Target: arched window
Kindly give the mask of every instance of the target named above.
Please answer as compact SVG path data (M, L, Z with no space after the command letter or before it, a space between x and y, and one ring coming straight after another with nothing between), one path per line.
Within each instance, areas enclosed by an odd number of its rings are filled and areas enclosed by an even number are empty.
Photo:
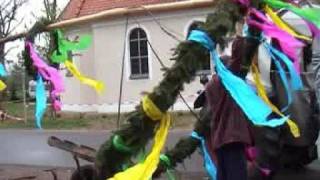
M144 30L140 28L134 28L130 33L129 37L130 55L130 66L131 70L130 79L144 79L149 77L149 73L148 54L148 47L147 36Z
M210 74L211 72L211 66L210 55L208 52L208 55L206 59L204 59L204 63L200 71L199 71L196 73L202 75L205 74ZM189 26L188 30L187 37L189 36L191 31L194 30L200 29L202 27L200 26L204 24L204 22L200 21L195 21Z

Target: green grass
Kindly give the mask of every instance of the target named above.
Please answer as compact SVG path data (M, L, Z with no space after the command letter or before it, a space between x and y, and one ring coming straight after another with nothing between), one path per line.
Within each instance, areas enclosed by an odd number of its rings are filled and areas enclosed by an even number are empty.
M54 118L50 116L50 110L47 110L45 116L42 121L42 125L44 129L80 129L88 127L90 124L90 120L85 118ZM10 129L14 128L21 129L32 129L36 128L34 118L34 105L30 103L27 107L27 122L22 121L8 120L1 122L0 123L0 129ZM9 103L3 103L3 106L6 112L10 115L11 115L22 118L24 117L24 110L23 103L13 103L7 102Z
M42 128L45 129L83 129L87 128L90 124L88 119L54 119L44 119L42 122ZM0 129L34 129L36 128L34 120L28 119L28 121L26 123L22 121L9 121L1 122L0 125Z
M71 130L81 129L94 130L111 130L117 128L117 114L108 114L86 113L74 113L62 112L57 115L56 118L53 118L50 108L48 107L45 115L42 122L42 128L45 129ZM35 129L36 127L34 119L34 104L29 104L27 108L27 122L22 121L8 120L1 122L0 120L0 129ZM173 121L172 128L192 129L195 122L195 118L188 113L175 112L177 113L171 113ZM17 117L24 118L24 108L22 103L2 102L2 106L5 111L9 114ZM126 116L124 113L121 117L121 124L125 123Z
M25 116L24 115L24 110L23 103L19 103L5 102L3 103L2 103L4 107L4 110L11 115L21 117ZM28 116L33 114L34 105L28 105L27 110L27 112Z

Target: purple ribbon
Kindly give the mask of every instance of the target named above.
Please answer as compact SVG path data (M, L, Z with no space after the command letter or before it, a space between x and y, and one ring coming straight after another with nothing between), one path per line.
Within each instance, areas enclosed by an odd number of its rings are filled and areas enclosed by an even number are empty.
M296 49L301 48L305 45L300 41L296 39L292 36L286 32L280 29L276 26L270 21L260 12L255 9L251 8L253 9L250 9L250 15L256 19L258 20L254 20L253 18L248 18L247 22L248 24L256 27L263 31L266 35L272 38L277 39L282 50L289 58L293 61L295 69L300 73L300 69L299 58Z
M63 80L58 71L58 70L46 64L39 55L35 51L31 42L27 41L26 46L29 50L30 56L33 62L34 67L35 67L43 78L51 83L52 87L50 94L50 98L51 98L54 110L58 111L61 110L61 103L59 99L59 95L64 91Z

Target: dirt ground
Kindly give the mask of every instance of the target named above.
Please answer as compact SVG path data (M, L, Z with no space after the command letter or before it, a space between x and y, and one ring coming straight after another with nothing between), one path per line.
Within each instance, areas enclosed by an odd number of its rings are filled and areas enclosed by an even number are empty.
M55 168L37 167L25 166L5 165L0 165L0 180L69 180L73 171L73 169L67 168Z
M68 168L52 168L38 167L24 166L4 165L0 165L0 180L69 180L74 169ZM207 178L204 173L198 173L186 172L180 173L182 172L177 172L176 171L175 176L177 180L202 180L207 179ZM161 177L156 180L167 180L167 178L165 174Z
M55 168L49 167L23 166L19 165L0 165L0 180L69 180L74 170L73 168L63 168L59 167ZM75 113L74 113L60 113L56 120L63 119L65 122L68 119L75 119L77 120L82 119L85 121L89 121L87 125L78 129L95 130L106 130L115 129L117 124L116 120L117 116L114 114ZM192 129L194 124L196 120L190 113L180 112L172 113L172 117L173 121L171 129ZM188 173L176 173L177 179L190 180L202 180L203 176L196 173ZM121 118L123 120L120 124L124 124L127 122L124 122L128 114L123 114ZM28 127L20 127L23 129L28 129ZM165 175L161 180L167 179ZM33 124L29 126L33 128Z

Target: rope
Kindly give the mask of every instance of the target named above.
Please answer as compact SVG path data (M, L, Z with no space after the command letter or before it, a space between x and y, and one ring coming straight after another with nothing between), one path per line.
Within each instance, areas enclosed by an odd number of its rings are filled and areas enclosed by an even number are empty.
M125 32L124 44L123 49L121 71L120 89L119 96L118 106L117 123L117 127L118 129L120 128L120 124L121 108L122 95L123 89L123 85L124 69L124 65L126 49L127 35L128 24L129 18L127 14L126 20L125 29L124 33Z
M165 27L158 21L150 10L145 8L146 7L140 6L140 7L150 15L153 20L160 28L163 32L172 38L179 42L181 42L183 41L179 39L181 38L176 37L178 36L173 34L175 33L169 31L168 28ZM178 33L174 32L176 33L174 34L180 34Z

